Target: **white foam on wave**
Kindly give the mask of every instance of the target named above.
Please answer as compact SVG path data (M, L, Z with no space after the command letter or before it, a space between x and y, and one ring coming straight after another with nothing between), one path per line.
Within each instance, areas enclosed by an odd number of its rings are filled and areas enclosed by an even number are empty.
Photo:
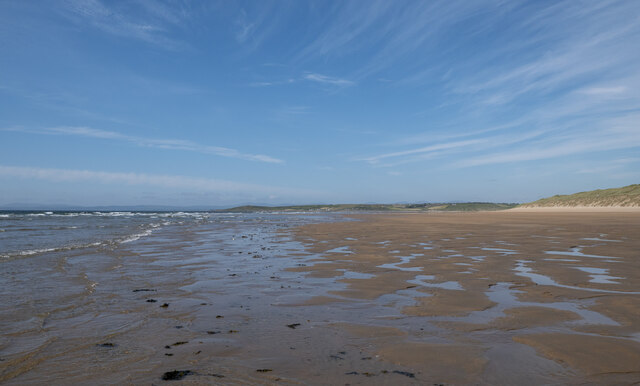
M161 223L153 223L149 224L150 228L145 230L142 232L131 235L117 241L117 242L121 244L128 243L135 241L147 236L151 235L154 231L159 229L163 226L170 225L172 222L166 221Z
M138 240L143 237L151 235L153 231L153 229L149 229L141 233L132 235L119 241L120 245L121 244L132 242Z
M139 233L116 239L93 242L82 244L75 244L57 247L33 249L6 253L4 254L0 254L0 258L5 259L17 257L26 257L49 252L59 252L87 248L104 246L108 245L129 243L150 235L156 230L168 223L157 223L155 224L150 224L151 228L145 230Z
M51 252L55 252L68 251L72 250L99 246L103 244L103 242L93 242L94 243L68 245L60 247L43 248L27 250L0 255L1 259L2 258L25 257L44 253Z

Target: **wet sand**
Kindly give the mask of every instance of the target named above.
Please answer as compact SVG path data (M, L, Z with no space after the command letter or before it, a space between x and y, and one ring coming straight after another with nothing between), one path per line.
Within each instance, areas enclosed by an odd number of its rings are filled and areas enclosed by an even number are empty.
M308 249L322 256L314 266L295 268L319 277L334 275L348 285L345 289L328 291L334 298L310 299L307 304L329 304L337 299L371 301L398 311L389 315L363 315L362 325L394 326L404 333L391 339L382 334L377 338L369 336L369 342L384 360L403 365L425 382L448 383L530 383L634 383L640 381L640 287L640 213L634 210L609 212L587 209L562 210L528 210L476 213L445 213L356 216L361 222L311 225L298 230L297 237L306 241ZM364 274L368 277L347 277L342 272Z
M633 212L565 212L506 211L502 212L346 215L348 221L292 226L293 221L221 225L200 224L169 227L146 238L114 248L43 255L5 263L2 280L12 286L10 302L0 311L0 382L8 384L160 384L171 378L187 384L628 384L640 381L640 214Z

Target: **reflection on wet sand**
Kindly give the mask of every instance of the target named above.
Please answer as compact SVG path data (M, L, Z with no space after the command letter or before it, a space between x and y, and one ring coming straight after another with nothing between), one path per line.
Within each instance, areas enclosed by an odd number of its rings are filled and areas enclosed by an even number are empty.
M402 337L370 336L365 340L355 334L350 340L356 344L375 347L385 361L404 364L422 382L461 383L576 383L585 382L608 383L636 381L640 376L640 323L630 306L640 303L640 263L637 259L640 242L633 234L640 234L640 219L637 213L504 213L359 216L361 223L308 225L297 232L298 236L314 240L307 244L308 250L319 254L318 264L294 270L312 274L331 269L359 270L376 276L366 280L339 280L348 287L327 292L337 302L344 298L363 306L348 305L359 312L360 323L375 328L395 328L405 333ZM358 240L348 246L353 253L348 260L334 260L314 246L320 241L330 245L340 242L342 232ZM599 361L602 351L585 349L569 361L573 341L592 342L609 355L621 357L619 362L611 361L610 371ZM620 351L613 350L614 342L620 342ZM567 346L554 344L557 337L564 342ZM466 369L462 362L477 364ZM449 368L448 363L458 363L458 368ZM466 359L462 360L458 350L464 351ZM581 350L582 342L574 347Z
M152 234L113 249L89 249L72 253L54 253L6 262L2 276L8 301L1 310L0 380L6 384L159 383L169 379L198 384L511 384L632 383L640 378L640 263L638 259L640 226L638 213L488 213L396 214L347 216L358 221L329 222L292 216L182 224L157 230Z

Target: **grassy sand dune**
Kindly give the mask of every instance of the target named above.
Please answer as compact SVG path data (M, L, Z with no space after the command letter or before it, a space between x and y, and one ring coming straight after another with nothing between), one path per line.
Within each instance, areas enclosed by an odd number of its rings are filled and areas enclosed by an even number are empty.
M557 195L521 205L518 208L578 207L640 207L640 183L619 188L605 189L577 193L569 195Z

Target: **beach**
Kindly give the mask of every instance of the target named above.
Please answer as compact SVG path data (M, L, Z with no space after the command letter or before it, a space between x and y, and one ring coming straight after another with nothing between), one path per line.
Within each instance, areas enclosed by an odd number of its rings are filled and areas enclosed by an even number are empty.
M244 215L208 215L164 224L125 242L15 256L2 260L2 296L10 301L1 306L0 381L7 384L59 384L82 383L159 384L174 378L184 384L592 384L635 383L640 377L640 213L636 210L514 210L494 212Z

